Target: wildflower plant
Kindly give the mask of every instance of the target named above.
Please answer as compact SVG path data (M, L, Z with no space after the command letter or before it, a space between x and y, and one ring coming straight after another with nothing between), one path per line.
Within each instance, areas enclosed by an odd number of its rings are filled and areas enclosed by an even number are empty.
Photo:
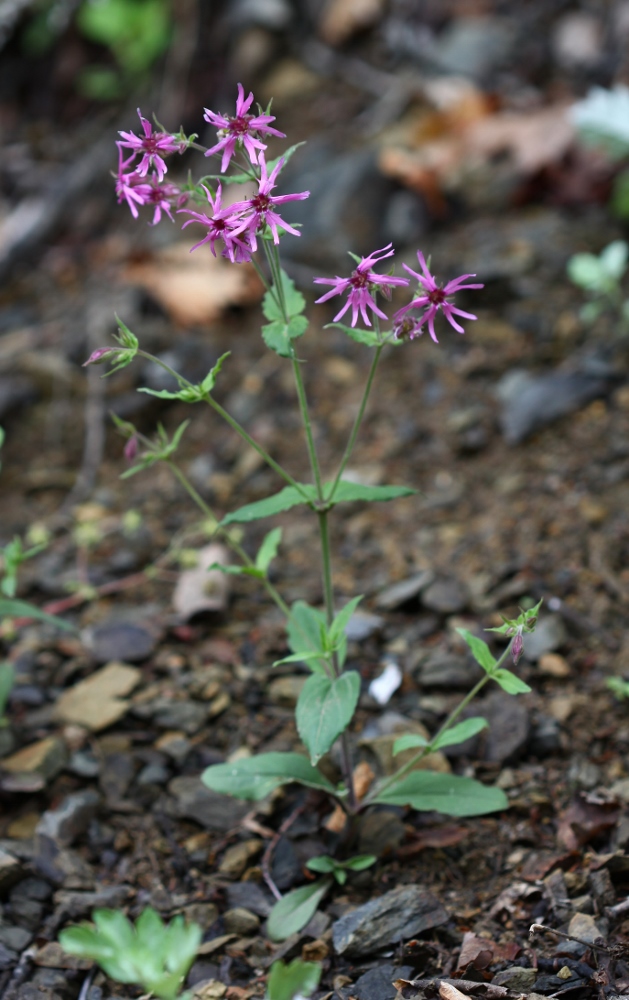
M296 705L296 727L308 753L270 752L207 768L202 779L212 790L253 801L292 781L328 794L350 817L375 804L401 805L458 816L483 814L508 806L504 792L467 777L416 769L426 756L439 747L466 740L486 724L481 718L460 720L461 713L485 684L492 680L509 693L525 692L529 687L504 666L518 633L509 634L507 647L496 661L484 640L466 631L460 633L485 673L470 693L457 705L433 738L407 737L403 748L415 751L393 775L380 779L359 798L354 782L354 767L349 731L362 687L359 672L346 668L348 623L362 598L358 596L339 609L334 595L329 520L336 505L346 502L382 502L413 494L414 490L398 485L367 486L345 477L383 351L417 338L425 328L436 343L439 312L459 335L465 331L458 320L477 318L454 304L459 291L483 288L470 273L439 285L422 253L418 251L419 272L406 268L409 277L394 274L392 244L363 257L351 255L354 265L347 276L315 278L317 285L330 286L317 302L342 297L333 324L373 353L360 405L344 451L332 476L324 476L317 453L297 342L308 330L304 297L281 265L280 250L283 239L300 238L299 228L282 218L283 205L309 198L309 191L276 194L283 168L298 147L293 146L275 160L267 161L266 137L281 137L269 108L252 110L253 97L239 85L235 115L205 111L206 120L218 130L216 143L207 150L182 133L148 132L140 115L145 137L124 133L119 148L128 196L119 188L119 201L126 201L134 217L148 201L142 185L166 186L164 162L185 147L219 159L220 170L178 189L188 205L176 208L187 226L201 227L193 251L220 255L236 267L250 261L264 286L262 336L267 347L285 360L292 370L311 473L310 481L297 481L216 399L220 372L229 355L222 356L203 381L196 385L141 348L136 336L120 321L116 345L96 350L85 364L108 363L115 372L140 356L161 366L176 380L174 390L140 390L161 398L206 404L255 450L284 484L272 495L229 512L221 521L221 530L277 515L299 506L309 509L318 524L324 608L298 600L289 607L269 579L269 568L281 542L280 528L269 532L253 560L234 542L238 564L222 570L257 577L286 617L290 654L278 662L300 664L310 672ZM206 516L213 514L172 459L182 428L170 440L161 432L156 443L142 437L129 422L117 421L134 463L127 476L158 460L165 461ZM339 740L342 780L335 783L317 764ZM226 184L254 183L254 194L225 207L222 199ZM408 303L388 318L386 306L393 294L407 293L412 280L417 286ZM327 874L332 881L342 869L331 867ZM328 891L328 879L313 892Z
M581 320L587 324L591 324L604 314L608 314L617 319L621 333L625 334L629 333L629 298L625 297L622 287L622 280L626 273L629 261L629 246L625 240L615 240L604 248L598 256L591 253L581 253L573 255L568 261L567 272L570 279L577 287L581 288L589 300L580 310Z

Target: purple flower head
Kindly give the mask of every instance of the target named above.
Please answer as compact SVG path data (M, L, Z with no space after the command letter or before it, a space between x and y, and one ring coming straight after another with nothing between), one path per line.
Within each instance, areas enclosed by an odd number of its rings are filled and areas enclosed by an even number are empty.
M410 282L405 278L398 278L373 272L372 268L377 262L394 254L391 243L380 250L375 251L369 256L361 260L349 278L336 277L332 279L322 278L314 279L315 283L333 285L332 289L315 302L321 303L338 294L349 293L347 301L341 310L334 318L334 322L338 321L351 305L352 311L351 327L356 326L359 310L365 324L370 327L371 323L367 311L367 307L376 315L386 320L386 314L379 309L372 294L374 290L379 291L390 299L391 289L396 286L407 286Z
M453 316L458 315L468 319L477 320L476 316L456 308L448 299L461 289L474 289L483 288L484 284L465 284L466 279L476 275L466 274L454 279L443 286L439 286L427 267L423 254L419 250L417 254L423 274L419 274L404 264L405 270L416 278L420 285L420 295L413 299L410 304L397 311L394 317L396 323L403 318L408 311L415 308L427 307L424 313L417 321L420 325L427 323L430 336L434 342L438 343L434 327L434 319L438 312L442 311L447 320L456 331L463 334L464 330Z
M263 225L268 225L271 230L275 244L279 243L278 225L295 236L300 236L299 231L286 223L274 209L279 205L292 201L309 198L310 191L277 196L269 194L276 185L276 179L284 164L284 158L280 159L268 176L265 156L260 152L259 161L261 172L258 192L251 198L231 206L232 213L240 216L240 222L234 236L246 231L246 238L253 252L257 249L256 234Z
M394 321L392 329L392 335L395 340L412 340L422 335L424 331L422 325L422 321L410 316L406 315Z
M124 161L120 142L118 143L119 155L119 162L115 186L119 205L125 200L134 218L138 219L138 207L146 204L150 191L150 187L143 178L135 170L125 174L126 168L135 160L135 153Z
M192 217L183 224L183 228L196 221L207 228L207 233L205 237L192 247L191 251L208 242L212 253L216 257L215 243L221 239L225 245L222 254L234 263L242 263L251 259L251 248L237 237L234 231L239 227L240 219L234 215L233 206L221 209L222 187L219 183L217 190L216 197L213 197L211 191L203 186L212 210L213 216L187 209L178 210Z
M182 193L176 184L168 183L160 183L156 176L153 176L150 181L146 186L148 190L145 197L145 204L150 205L154 207L154 212L153 219L150 225L157 225L161 220L162 211L166 213L172 222L174 222L171 209L173 205L181 203Z
M239 82L235 118L217 114L205 108L204 119L218 129L219 141L216 145L206 151L206 156L222 151L221 173L225 172L238 144L243 145L253 165L258 163L258 151L266 149L266 145L258 139L260 135L268 134L284 138L285 134L269 127L269 123L275 120L275 116L265 115L252 115L247 113L254 99L252 91L245 100L243 86Z
M166 154L181 150L182 143L170 134L160 132L154 133L152 124L142 116L140 109L137 109L145 136L138 137L132 132L119 131L124 141L117 143L121 147L132 149L135 154L142 154L142 158L136 170L142 178L148 173L149 168L154 167L160 182L162 181L167 169L161 154Z

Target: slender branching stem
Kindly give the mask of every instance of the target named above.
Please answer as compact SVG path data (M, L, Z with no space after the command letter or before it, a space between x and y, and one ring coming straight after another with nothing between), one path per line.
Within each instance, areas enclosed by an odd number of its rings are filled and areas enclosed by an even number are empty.
M383 344L378 344L375 351L360 406L344 453L336 476L329 494L326 499L330 502L334 499L335 493L352 453L362 422L378 364L383 348Z

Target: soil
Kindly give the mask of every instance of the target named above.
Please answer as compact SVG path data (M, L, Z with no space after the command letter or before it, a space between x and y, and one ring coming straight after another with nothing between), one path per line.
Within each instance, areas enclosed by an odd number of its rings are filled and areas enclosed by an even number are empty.
M150 352L164 355L193 380L229 351L215 395L296 479L310 479L289 364L264 348L255 278L234 297L199 306L206 318L192 323L160 294L159 258L175 233L133 222L98 175L45 230L11 252L0 302L0 417L3 428L0 543L46 530L49 543L21 570L19 596L69 622L71 633L28 619L3 625L3 652L17 672L0 747L0 998L26 1000L41 992L69 1000L138 995L51 948L62 925L88 917L94 905L121 906L134 918L149 903L167 918L179 912L203 924L203 944L188 985L229 1000L263 995L268 966L277 957L322 961L321 995L387 1000L401 978L404 997L435 996L439 982L452 980L466 996L613 996L628 992L629 723L626 704L605 683L628 672L629 404L626 343L609 315L589 328L578 319L583 297L564 276L570 253L601 248L624 233L606 205L612 168L588 158L575 142L533 172L491 156L478 171L475 188L422 181L414 186L368 171L359 212L346 211L317 240L289 250L287 268L307 298L313 325L298 346L323 470L332 476L351 429L371 360L370 350L327 327L334 311L313 304L312 276L345 272L336 250L339 227L354 233L359 254L384 244L381 206L406 205L416 231L396 243L396 274L421 248L443 280L473 270L486 287L459 300L479 317L459 337L440 317L438 346L426 337L385 350L349 471L361 483L410 485L418 494L388 503L338 506L330 523L337 604L363 593L363 634L349 642L348 664L362 675L362 694L350 735L357 759L382 768L376 738L422 725L432 733L477 678L456 628L481 632L543 598L538 632L516 668L532 692L513 698L488 690L473 708L492 722L487 736L449 751L440 765L504 789L511 805L504 813L461 819L401 809L375 809L344 834L330 828L331 805L320 794L290 785L259 803L211 802L199 779L204 768L239 754L300 749L293 707L304 671L271 665L288 652L281 615L255 580L228 576L215 592L217 608L196 613L172 603L176 586L199 549L218 541L169 468L158 463L131 477L109 410L151 437L160 422L169 435L189 419L176 460L217 518L283 485L209 408L160 401L135 392L155 375L140 361L108 379L80 366L91 351L110 342L116 310ZM392 4L364 28L329 28L336 69L320 78L316 101L309 81L322 30L315 20L278 31L258 24L284 74L264 59L243 69L244 38L205 76L197 53L180 103L183 121L199 114L193 83L209 107L228 105L238 79L264 92L276 85L278 122L292 141L330 142L332 165L351 154L397 148L395 136L445 126L394 110L372 128L380 76L403 80L404 63L382 55L404 5ZM416 23L437 34L481 15L521 39L533 30L561 33L569 16L594 19L604 36L597 63L575 65L539 36L473 81L490 117L501 109L522 112L621 78L606 20L572 5L462 5L426 10ZM121 106L99 111L88 128L91 105L55 84L45 103L26 82L3 97L12 166L4 169L6 215L47 177L115 129ZM338 952L333 929L345 912L403 886L418 886L446 908L443 921L353 956ZM237 528L237 538L252 556L270 527L284 528L271 578L286 601L323 602L314 518L299 510ZM283 893L308 882L310 857L374 853L378 861L329 893L311 924L279 946L264 933L273 885ZM510 422L524 395L521 373L544 379L547 402L565 373L590 374L600 366L566 416L534 414L520 434ZM400 667L401 684L381 706L368 689L390 662ZM78 711L65 708L68 692L106 670L108 689L84 690ZM72 52L87 60L85 41L64 34L56 42L55 66ZM238 906L259 917L244 928L231 912ZM224 8L203 30L227 31ZM565 938L528 930L533 922L563 932ZM308 172L292 160L292 190ZM20 66L20 47L12 37L6 52ZM196 284L174 294L195 303ZM340 762L334 750L324 764L332 775Z

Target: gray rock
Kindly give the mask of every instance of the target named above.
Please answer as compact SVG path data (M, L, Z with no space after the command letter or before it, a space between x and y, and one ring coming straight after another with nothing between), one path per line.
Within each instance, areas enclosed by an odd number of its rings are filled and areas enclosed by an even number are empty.
M5 946L16 952L20 952L29 945L33 937L29 931L22 927L7 925L0 925L0 944Z
M59 890L54 895L54 904L61 908L68 918L75 919L90 913L94 908L104 908L119 909L125 904L132 888L126 885L118 885L116 886L104 886L96 891L83 891Z
M156 641L156 636L147 626L126 621L118 621L114 620L95 627L87 637L87 643L96 662L100 664L105 664L112 661L119 661L131 663L140 662L147 659L155 649Z
M372 854L380 857L388 855L401 844L405 836L405 826L398 814L390 810L382 810L369 813L362 818L359 831L358 854Z
M301 879L302 864L291 841L286 837L281 837L277 844L273 855L271 873L273 879L279 890L283 892L293 887L296 881Z
M260 920L257 915L243 907L235 907L224 912L223 917L226 933L233 933L242 936L246 936L254 934L259 930L260 924Z
M343 916L333 924L332 932L335 951L348 957L358 957L411 938L431 928L445 924L449 915L437 898L417 885L400 887L372 900Z
M18 954L14 951L6 947L4 944L0 943L0 970L10 969L18 961Z
M533 984L537 977L537 969L514 966L513 967L503 970L495 974L492 980L492 984L505 987L519 993L530 993Z
M422 604L430 610L446 614L458 613L464 610L468 603L469 597L467 590L461 582L455 579L437 579L422 592Z
M561 735L561 729L559 721L550 716L539 714L531 733L528 747L529 753L537 757L543 757L561 750L562 746Z
M0 891L4 891L20 879L23 871L23 866L20 860L8 852L0 848Z
M526 746L529 737L530 725L529 713L521 699L510 696L501 691L495 691L484 700L477 713L485 718L489 725L486 735L483 758L487 761L498 763L517 760Z
M132 783L138 770L139 765L132 753L115 752L107 755L103 762L99 778L99 785L108 802L113 803L121 802Z
M66 769L77 776L84 778L94 778L98 777L101 767L101 763L97 757L89 750L77 750L72 753Z
M431 570L427 570L414 575L404 580L392 584L379 593L376 599L376 605L383 609L394 609L415 598L432 583L434 576Z
M174 814L181 818L192 819L208 830L224 833L238 825L250 809L250 804L212 791L202 784L200 777L191 777L182 776L173 779L168 786L168 790L174 797Z
M230 884L226 887L227 899L230 907L243 907L265 919L269 914L273 904L272 900L268 896L256 882L247 881Z
M168 705L158 710L152 718L158 727L169 730L179 730L184 732L188 735L193 735L201 729L207 719L208 710L206 705L188 699L180 701L170 701Z
M158 763L148 763L141 771L136 780L138 785L149 785L153 784L160 785L166 784L170 776L170 772L167 767Z
M466 689L473 685L482 675L482 669L470 658L445 651L437 650L428 656L420 666L418 673L418 680L423 688L445 688Z
M384 627L385 622L382 617L359 609L353 613L345 629L345 633L348 641L361 642Z
M476 80L483 80L493 71L506 63L509 59L514 41L514 33L512 23L505 18L484 16L480 17L458 17L452 20L441 33L430 53L432 59L440 69L446 72L470 77Z
M393 984L396 979L408 979L412 977L413 967L409 966L396 967L390 964L384 964L369 970L362 975L351 988L351 995L356 997L360 1000L394 1000L398 993Z
M498 383L496 393L502 402L500 425L505 440L511 444L520 443L535 431L581 408L592 400L606 395L613 387L617 380L616 374L612 372L603 373L594 371L570 370L558 369L548 374L533 375L521 370L509 372Z
M551 614L539 619L534 632L523 634L523 657L531 662L536 662L546 653L555 651L566 642L567 634L564 622L559 614Z
M49 838L60 847L69 847L73 842L87 827L89 823L96 813L101 797L95 791L87 790L66 797L57 809L45 811L36 827L35 836Z

